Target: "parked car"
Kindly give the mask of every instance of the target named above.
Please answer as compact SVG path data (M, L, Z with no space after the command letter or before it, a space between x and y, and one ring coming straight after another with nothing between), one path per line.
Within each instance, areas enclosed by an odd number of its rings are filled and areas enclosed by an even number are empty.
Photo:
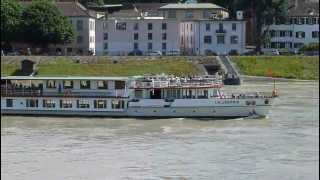
M10 51L12 52L8 52L7 55L8 56L16 56L20 55L20 52L18 51Z
M128 53L130 54L127 55L132 56L142 56L143 55L142 51L138 50L134 50Z
M270 49L272 50L268 50L264 51L264 54L267 55L280 55L280 53L278 49Z
M169 51L167 55L172 56L180 56L180 50L173 50Z
M148 52L148 56L162 56L162 52L160 51L150 51L152 52Z

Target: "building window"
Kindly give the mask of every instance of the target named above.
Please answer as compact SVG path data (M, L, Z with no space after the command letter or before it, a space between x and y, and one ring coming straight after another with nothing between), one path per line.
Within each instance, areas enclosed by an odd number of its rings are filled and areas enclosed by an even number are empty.
M124 107L124 101L122 100L112 100L111 105L112 103L112 109L123 109Z
M152 48L152 43L149 42L148 45L148 49L149 51L152 50L153 46Z
M219 35L218 37L217 35L217 44L224 44L225 42L225 36L223 36Z
M204 43L207 44L211 44L212 42L212 37L210 36L204 36Z
M319 38L319 31L313 31L312 34L312 38Z
M232 23L232 30L235 31L236 31L237 28L237 24L236 23Z
M55 80L47 80L46 83L46 88L56 88L56 84Z
M310 25L312 20L311 18L306 18L306 24Z
M64 99L65 100L60 100L60 108L72 108L72 100L68 100Z
M299 31L300 32L296 32L296 38L305 38L305 32Z
M305 18L301 17L300 20L299 24L305 24Z
M162 50L166 50L167 48L167 44L166 43L162 43Z
M162 40L167 40L167 34L166 33L162 33Z
M206 25L205 23L206 31L210 31L210 29L211 27L209 23L206 23Z
M13 99L6 99L6 107L13 107Z
M134 30L139 30L139 25L140 24L136 23L134 25Z
M98 89L108 89L108 81L97 81L97 85Z
M80 81L80 89L90 89L90 81L88 80L86 81Z
M77 31L82 31L83 29L83 21L81 20L77 20Z
M193 12L189 11L188 10L185 14L185 18L189 19L193 18Z
M94 108L97 109L106 109L107 107L107 100L94 100Z
M291 37L292 37L293 33L292 31L288 31L288 36Z
M138 40L139 38L139 34L138 33L134 33L134 40Z
M43 102L43 107L46 108L55 108L56 103L57 102L51 99L44 99Z
M148 40L152 40L152 33L148 33Z
M77 108L89 108L90 107L90 103L89 100L77 100Z
M126 29L126 23L124 22L117 22L116 25L116 30L120 30L125 31Z
M108 33L104 33L103 39L106 40L108 40Z
M168 13L168 18L176 18L176 11L174 10L169 10Z
M108 29L108 23L107 22L103 22L103 29L106 30Z
M231 42L230 40L231 44L238 44L238 36L231 36Z
M108 43L106 41L104 44L104 48L105 50L108 49Z
M203 18L205 19L209 19L211 14L210 11L205 10L204 12L203 10Z
M152 23L148 23L148 30L152 30L153 28L153 24Z
M38 107L38 100L36 99L26 99L26 107L29 107L33 108L34 107Z
M68 80L64 80L66 81L63 81L63 85L64 89L72 89L73 87L73 81Z
M299 18L293 18L293 20L294 24L298 25L299 24L298 19Z
M280 31L280 37L285 37L286 35L286 31Z
M312 24L317 24L317 18L312 18Z
M279 42L279 48L285 48L285 42Z
M81 44L83 41L83 37L81 36L77 36L77 44Z
M271 48L276 48L276 43L275 42L271 42Z
M135 50L139 49L138 43L135 42L134 44L134 48Z
M115 81L115 89L125 89L125 81Z
M70 47L67 48L67 53L72 53L72 48Z
M162 30L167 30L167 23L162 23Z

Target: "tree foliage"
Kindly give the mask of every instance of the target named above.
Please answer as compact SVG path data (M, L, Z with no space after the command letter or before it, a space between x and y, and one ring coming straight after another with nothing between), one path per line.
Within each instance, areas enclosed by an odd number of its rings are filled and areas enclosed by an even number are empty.
M19 36L16 35L19 34L21 19L22 11L23 9L19 2L15 0L1 0L1 41L11 42L12 41L19 40Z
M74 30L69 20L62 13L53 2L43 1L34 1L27 7L23 13L23 21L22 26L24 30L24 40L27 42L37 44L46 45L50 43L56 44L63 43L68 43L73 41L74 37Z
M260 52L261 50L261 46L266 40L269 27L274 21L284 21L287 16L288 7L288 3L287 0L239 0L238 5L238 7L244 10L251 12L251 16L253 17L256 22L256 28L257 46L256 50ZM263 27L267 27L267 31L263 31Z

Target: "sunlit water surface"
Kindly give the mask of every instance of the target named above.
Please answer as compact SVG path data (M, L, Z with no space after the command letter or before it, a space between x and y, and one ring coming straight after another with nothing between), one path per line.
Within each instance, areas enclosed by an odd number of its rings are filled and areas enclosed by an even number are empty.
M261 119L206 120L177 118L173 119L138 120L134 119L84 118L31 117L13 116L3 116L1 120L1 177L5 180L55 180L70 179L74 180L127 179L204 179L267 180L279 179L284 180L319 179L319 86L318 82L279 82L278 87L281 97L275 101L275 105L271 110L267 118ZM247 82L240 87L228 87L226 88L245 92L249 90L272 91L272 82Z

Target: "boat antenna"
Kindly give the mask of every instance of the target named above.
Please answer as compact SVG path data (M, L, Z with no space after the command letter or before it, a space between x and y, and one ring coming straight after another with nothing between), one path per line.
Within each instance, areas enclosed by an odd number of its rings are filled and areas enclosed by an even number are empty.
M273 75L272 69L269 68L268 71L268 76L272 78L273 80L273 86L272 97L278 97L277 91L276 88L276 80L274 76Z

